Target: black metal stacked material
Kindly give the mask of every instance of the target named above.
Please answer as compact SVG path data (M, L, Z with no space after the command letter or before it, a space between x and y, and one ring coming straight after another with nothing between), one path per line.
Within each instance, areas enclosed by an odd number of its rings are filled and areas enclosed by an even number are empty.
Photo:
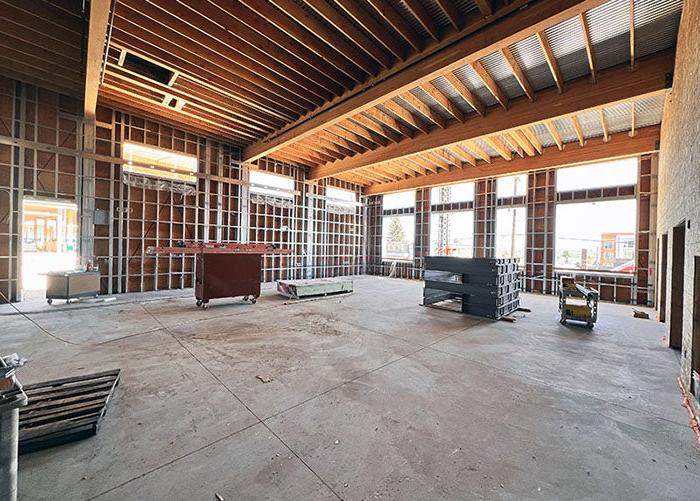
M498 319L511 313L519 307L520 273L516 259L477 258L465 258L438 256L426 256L424 260L424 284L423 305L429 305L456 300L461 302L461 312L493 319Z

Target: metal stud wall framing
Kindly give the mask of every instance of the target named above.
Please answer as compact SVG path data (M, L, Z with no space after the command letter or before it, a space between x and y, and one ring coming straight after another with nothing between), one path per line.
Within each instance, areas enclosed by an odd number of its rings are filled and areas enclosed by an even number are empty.
M496 177L475 180L475 200L473 205L475 214L474 255L488 257L493 256L495 244L495 211L497 207L527 206L526 261L524 265L524 287L525 291L552 294L557 292L559 277L563 274L571 275L572 271L556 271L555 266L555 224L557 203L564 203L637 198L638 207L637 214L636 262L637 270L635 274L580 272L574 274L577 280L600 291L603 300L625 303L653 305L654 250L648 244L655 240L656 174L656 154L639 159L639 177L636 185L563 192L556 192L556 168L528 172L527 196L496 199ZM381 247L382 216L391 211L382 211L382 196L368 198L368 273L418 279L422 277L421 260L416 259L413 263L398 263L382 262ZM425 210L419 202L421 191L429 193L429 189L418 190L416 209L416 246L421 235L429 253L429 226L430 206ZM419 220L419 207L427 218Z
M21 141L19 145L11 145L0 141L0 292L11 300L19 300L21 296L21 226L23 218L22 209L24 198L50 199L74 202L80 206L81 185L80 180L80 162L76 155L52 152L48 146L59 147L71 152L77 151L82 143L79 110L79 104L76 100L31 85L0 77L0 136ZM30 147L40 142L44 147Z

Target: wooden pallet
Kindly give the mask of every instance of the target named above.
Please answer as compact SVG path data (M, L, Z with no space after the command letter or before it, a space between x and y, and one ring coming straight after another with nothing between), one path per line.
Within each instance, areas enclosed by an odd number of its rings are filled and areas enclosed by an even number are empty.
M28 399L28 405L20 409L19 420L19 454L31 452L92 436L97 433L100 422L106 411L107 406L120 379L120 369L50 381L24 386Z

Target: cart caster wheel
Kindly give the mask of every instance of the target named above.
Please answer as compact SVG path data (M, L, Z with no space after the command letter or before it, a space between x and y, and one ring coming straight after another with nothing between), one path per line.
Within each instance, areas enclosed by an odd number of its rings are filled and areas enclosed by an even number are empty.
M208 303L203 303L202 306L203 309L206 310L208 309Z
M562 325L566 325L566 323L567 323L565 319L561 319L563 320L560 320L560 322Z
M202 302L201 300L197 300L196 302L196 306L199 307L201 307L203 303Z
M251 304L255 304L257 300L255 297L252 297L250 300Z
M593 327L593 323L587 323L586 325L588 329L592 329Z
M248 301L249 299L249 295L248 297L247 295L243 297L243 301Z
M53 299L49 298L48 300L47 298L47 304L51 305L53 303Z

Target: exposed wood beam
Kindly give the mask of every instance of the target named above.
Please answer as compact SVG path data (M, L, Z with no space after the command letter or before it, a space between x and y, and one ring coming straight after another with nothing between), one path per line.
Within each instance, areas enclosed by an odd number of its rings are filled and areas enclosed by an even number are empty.
M422 53L409 58L383 73L302 117L283 129L246 148L243 155L244 161L255 160L332 124L340 122L359 112L382 103L427 81L433 80L521 40L604 3L607 0L561 0L538 4L536 8L520 9L528 0L514 0L496 10L491 18L471 21L453 37L447 37L441 42L427 46ZM479 36L467 36L479 29Z
M521 130L516 130L511 131L509 135L525 153L529 156L535 156L536 152L535 148L525 136Z
M478 155L481 159L487 163L491 164L491 158L489 154L480 146L474 141L469 140L464 142L465 146L471 151Z
M409 128L391 116L376 108L372 108L365 111L365 114L389 128L406 137L412 137L415 135L414 131Z
M110 0L92 0L90 3L90 11L87 40L85 79L84 108L84 117L91 121L95 119L95 114L97 102L97 97L100 84L102 64L105 53L106 38L109 21L110 8L111 4Z
M462 20L462 16L459 11L456 7L453 0L436 0L439 7L444 12L452 26L457 30L461 29Z
M369 39L366 35L351 23L325 0L303 0L313 9L339 32L346 36L350 40L378 63L385 68L390 67L393 63L392 58L388 56L381 46L374 41ZM285 2L286 5L293 2ZM336 41L339 38L336 33Z
M462 161L465 161L473 166L476 166L476 161L475 157L471 155L457 145L449 145L447 148L450 153L454 156Z
M598 111L600 121L603 133L603 135L605 142L609 141L609 130L605 113L604 109L600 108Z
M393 142L398 142L401 138L398 134L388 129L376 122L368 118L362 114L358 114L351 119L360 125L373 132Z
M520 86L531 101L535 101L535 93L530 83L519 64L508 47L501 48L502 55L513 73Z
M336 125L329 128L328 131L333 134L366 150L375 148L377 144L367 139L345 129L337 125Z
M434 85L430 82L424 82L420 87L429 95L446 111L456 119L463 122L466 118L463 112L451 101Z
M374 37L388 50L398 59L405 59L406 55L405 51L402 46L391 33L387 32L387 30L355 0L337 0L337 2L345 11L349 15L368 32Z
M503 158L508 161L512 160L512 153L510 149L508 149L501 139L495 136L490 136L484 138L487 144L492 148Z
M634 137L636 134L636 101L632 100L630 104L631 110L630 109L631 117L630 115L631 121L631 126L630 131L629 133L630 137Z
M440 115L410 92L401 95L401 98L421 115L434 124L442 128L446 128L446 122Z
M415 51L420 51L424 44L420 37L413 27L405 20L387 0L369 0L369 2L374 8L386 21L392 27L412 46Z
M524 127L519 129L533 146L540 155L543 150L543 146L536 135L531 129L530 127Z
M573 115L569 118L571 118L572 124L577 136L580 146L584 146L585 144L585 138L581 127L577 117L576 115Z
M635 69L635 24L634 20L635 16L634 4L634 0L629 0L630 20L629 19L630 37L630 65L631 69Z
M279 9L292 18L309 31L321 39L331 47L338 51L370 75L376 75L378 71L378 66L368 58L366 53L362 50L343 37L339 37L336 31L328 27L297 4L286 0L271 0Z
M550 135L555 142L559 150L563 150L564 145L558 130L553 120L546 120L544 123Z
M597 80L597 67L595 58L593 50L593 46L589 30L585 16L583 13L579 14L579 19L584 38L584 40L589 67L591 73L591 77L594 82Z
M448 71L444 76L450 84L457 92L479 115L484 116L486 113L486 106L481 102L479 98L468 89L454 73Z
M558 63L551 48L544 31L539 31L536 35L543 51L554 80L561 94L563 91L563 80Z
M285 33L299 44L334 66L354 81L358 83L365 80L366 73L338 51L307 30L269 3L256 0L238 0L260 17L264 24L270 24ZM235 6L233 10L238 16L238 10ZM223 0L216 0L218 4Z
M389 141L384 137L378 134L372 130L368 130L358 125L350 120L347 120L337 125L342 128L377 145L385 146Z
M399 117L411 125L426 133L430 130L428 126L420 120L413 114L401 106L393 100L390 100L383 104L388 109L394 113Z
M508 98L497 83L491 76L480 61L476 61L471 65L476 73L503 108L508 108Z
M609 159L635 156L658 151L658 142L660 138L660 126L653 126L640 129L638 134L633 138L621 134L614 137L607 143L600 138L590 139L585 147L563 151L555 147L545 148L542 155L508 161L501 159L497 159L490 165L484 165L471 169L449 171L381 185L370 185L366 191L366 195L374 195L472 180L494 176L588 163Z
M515 139L512 131L504 133L501 137L506 145L511 147L511 150L515 150L518 156L523 157L526 155L525 151Z
M425 8L421 0L404 0L405 4L411 12L418 20L423 27L434 40L438 41L440 37L439 36L438 28L434 20Z
M483 16L489 16L493 14L493 9L492 5L491 0L473 0L479 10Z
M532 103L524 97L512 100L509 109L495 108L483 119L468 120L464 123L454 122L444 129L437 128L426 134L418 135L410 141L388 146L314 169L310 173L311 179L333 176L341 172L406 156L460 142L467 138L475 138L500 133L550 119L555 116L562 117L618 102L626 102L633 98L666 92L666 75L673 70L673 50L667 50L638 60L638 69L631 73L626 63L601 71L599 82L594 84L586 75L567 84L567 94L561 96L554 87L539 92L537 102Z

